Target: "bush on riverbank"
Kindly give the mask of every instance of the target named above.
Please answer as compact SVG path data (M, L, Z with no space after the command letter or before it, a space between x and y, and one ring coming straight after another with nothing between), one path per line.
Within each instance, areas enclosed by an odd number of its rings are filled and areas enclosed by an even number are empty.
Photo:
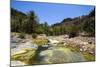
M32 38L36 38L37 36L36 32L35 34L34 32L32 35Z
M19 38L24 39L25 37L25 33L20 33L19 36Z

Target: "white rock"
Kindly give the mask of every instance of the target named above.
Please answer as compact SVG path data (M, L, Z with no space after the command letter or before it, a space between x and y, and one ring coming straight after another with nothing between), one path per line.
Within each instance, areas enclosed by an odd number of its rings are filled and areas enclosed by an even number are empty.
M49 39L50 43L55 44L59 43L59 41L51 39Z

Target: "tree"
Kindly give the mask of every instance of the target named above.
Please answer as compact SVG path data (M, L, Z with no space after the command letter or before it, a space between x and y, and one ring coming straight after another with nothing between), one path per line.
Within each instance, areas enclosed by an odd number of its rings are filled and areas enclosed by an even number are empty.
M67 28L66 26L67 33L69 36L69 38L74 37L78 35L79 31L80 30L78 26L68 26Z
M87 19L87 22L86 20L83 26L83 30L89 34L89 35L94 36L95 36L95 18L93 17L89 18L91 19Z
M44 22L43 26L44 32L45 34L49 35L49 26L47 22Z
M24 25L23 25L26 33L31 34L31 33L35 33L36 31L37 25L38 27L38 22L36 20L37 16L36 18L34 11L30 11L27 15L27 19L24 21Z
M37 27L36 31L34 31L38 34L44 34L45 32L44 27L43 29L43 24L39 24Z
M22 23L25 18L26 18L26 14L23 13L15 9L11 8L11 31L14 32L21 32L22 30L22 24L24 23Z
M94 10L93 10L89 13L89 17L93 17L94 16L95 18L95 7Z

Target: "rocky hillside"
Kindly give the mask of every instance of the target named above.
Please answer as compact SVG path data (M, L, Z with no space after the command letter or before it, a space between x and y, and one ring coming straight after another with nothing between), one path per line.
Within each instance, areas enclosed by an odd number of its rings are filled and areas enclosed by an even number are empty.
M85 15L73 18L66 18L59 23L54 24L53 26L60 26L60 25L64 26L68 26L77 25L77 26L86 22L89 20L93 20L91 19L95 18L95 9L93 10L87 15Z
M27 15L13 8L11 8L11 16L12 18L16 16L16 15L23 16L23 17Z

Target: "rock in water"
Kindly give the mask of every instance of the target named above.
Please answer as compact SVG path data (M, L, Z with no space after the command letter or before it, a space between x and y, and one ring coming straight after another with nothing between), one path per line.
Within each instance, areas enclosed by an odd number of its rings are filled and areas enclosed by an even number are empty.
M40 63L43 64L57 63L65 63L74 62L78 62L85 61L85 60L82 54L78 52L72 52L70 49L62 47L55 47L55 48L51 50L47 50L43 51L40 53L40 57L44 57L42 58L41 59Z

